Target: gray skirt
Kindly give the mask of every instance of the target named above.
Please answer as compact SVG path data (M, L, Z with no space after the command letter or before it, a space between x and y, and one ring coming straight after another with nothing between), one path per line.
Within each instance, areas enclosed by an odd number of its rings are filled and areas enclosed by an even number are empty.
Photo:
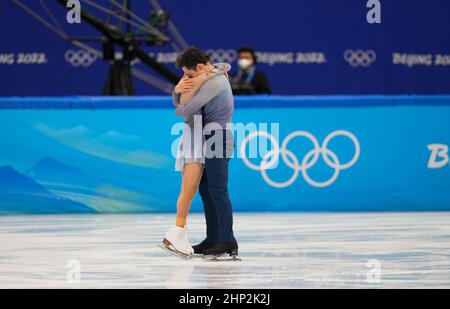
M194 129L186 125L178 148L177 155L175 165L175 171L183 172L185 164L192 163L196 163L205 164L204 147L204 137L203 132L194 132Z

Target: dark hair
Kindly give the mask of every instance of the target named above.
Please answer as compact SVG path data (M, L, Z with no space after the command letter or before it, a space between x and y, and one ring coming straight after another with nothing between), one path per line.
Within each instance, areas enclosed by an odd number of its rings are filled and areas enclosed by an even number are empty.
M176 63L177 68L181 68L185 67L192 70L196 70L197 64L206 64L211 62L210 58L207 53L197 48L193 47L189 47L184 50L177 58Z
M244 45L237 50L238 54L244 52L252 53L250 54L252 55L255 65L257 61L257 57L253 48L249 45Z

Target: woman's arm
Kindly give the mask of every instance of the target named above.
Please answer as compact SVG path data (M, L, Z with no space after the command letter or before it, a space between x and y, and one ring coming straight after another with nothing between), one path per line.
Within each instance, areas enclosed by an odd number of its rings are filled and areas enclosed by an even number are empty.
M225 74L232 68L229 64L221 63L215 65L215 69L201 74L194 78L190 79L192 81L196 84L195 85L194 89L188 92L185 92L181 94L180 99L180 104L184 105L188 103L198 92L198 91L206 81L218 75Z

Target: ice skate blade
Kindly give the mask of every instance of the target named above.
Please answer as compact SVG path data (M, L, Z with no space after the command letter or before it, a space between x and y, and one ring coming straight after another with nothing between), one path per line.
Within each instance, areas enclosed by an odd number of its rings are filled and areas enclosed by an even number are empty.
M156 244L158 245L156 246L167 252L175 256L184 260L187 260L192 259L193 256L184 254L176 250L172 247L164 244L165 243Z
M203 255L203 259L206 261L216 262L225 261L242 261L242 259L235 255L233 255L226 257L225 256L229 254L225 253L224 254L218 255Z

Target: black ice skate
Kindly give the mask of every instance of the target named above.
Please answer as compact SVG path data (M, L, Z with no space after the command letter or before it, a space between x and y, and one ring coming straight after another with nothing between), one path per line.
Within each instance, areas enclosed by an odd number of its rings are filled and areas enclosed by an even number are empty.
M204 252L204 250L208 249L214 246L215 245L206 241L208 240L204 239L200 244L198 244L191 247L194 249L194 254L198 255L202 255Z
M239 261L242 259L238 258L238 246L237 242L230 242L226 243L218 243L211 247L203 251L203 258L207 260L214 261ZM227 253L230 256L226 257Z

